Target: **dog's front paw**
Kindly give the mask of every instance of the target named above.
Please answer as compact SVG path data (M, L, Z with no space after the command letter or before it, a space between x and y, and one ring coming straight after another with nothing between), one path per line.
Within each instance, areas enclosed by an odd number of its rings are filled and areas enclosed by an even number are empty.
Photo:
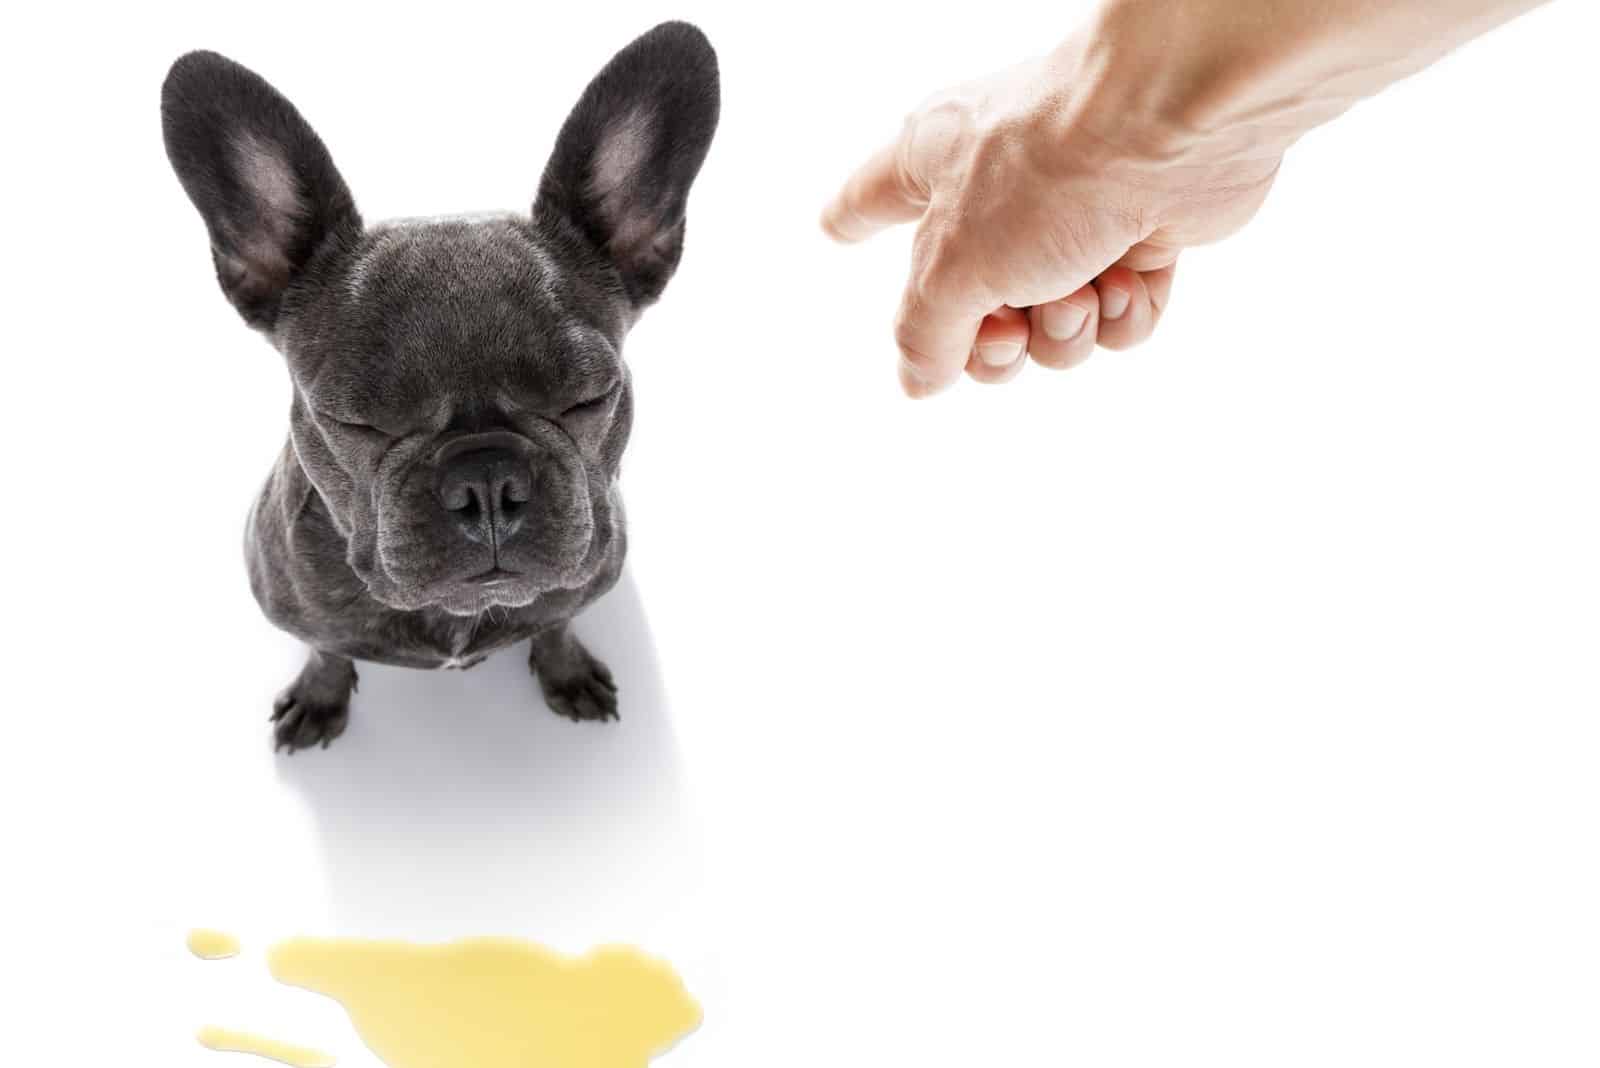
M545 700L552 711L576 722L615 720L619 718L617 686L609 669L569 635L562 634L561 640L542 643L536 639L529 663L538 678Z
M357 676L349 660L313 653L297 680L277 697L271 719L274 725L275 751L287 749L290 753L317 746L325 748L345 731L349 718L350 695L355 686Z
M348 697L336 703L324 703L300 696L298 686L291 686L276 699L272 719L274 724L275 750L297 751L318 746L325 748L345 731L350 713Z
M605 665L584 651L584 668L574 673L553 679L544 674L540 674L541 689L551 710L574 721L605 721L619 719L617 688L610 671Z

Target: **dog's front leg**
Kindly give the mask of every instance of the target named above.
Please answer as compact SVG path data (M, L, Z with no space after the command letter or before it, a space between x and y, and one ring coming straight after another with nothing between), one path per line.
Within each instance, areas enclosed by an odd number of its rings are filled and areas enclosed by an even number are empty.
M356 687L357 675L351 659L313 649L298 677L276 700L272 720L275 725L275 748L294 751L320 745L325 748L344 731L348 721L350 695Z
M616 685L608 668L588 651L571 632L567 623L563 621L538 632L532 638L529 662L551 710L574 721L597 720L601 721L619 718Z

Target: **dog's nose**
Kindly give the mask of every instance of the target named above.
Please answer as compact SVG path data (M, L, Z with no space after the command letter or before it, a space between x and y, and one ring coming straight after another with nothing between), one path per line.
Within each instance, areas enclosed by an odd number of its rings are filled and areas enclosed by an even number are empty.
M526 459L506 448L486 447L457 453L446 460L441 469L438 493L441 504L464 535L473 541L487 541L496 546L502 544L521 527L532 490L532 473Z

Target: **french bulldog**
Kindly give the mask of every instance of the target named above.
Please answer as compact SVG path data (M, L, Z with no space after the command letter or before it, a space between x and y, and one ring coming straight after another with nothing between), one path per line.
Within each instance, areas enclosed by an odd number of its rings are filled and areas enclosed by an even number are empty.
M293 385L288 439L247 520L246 557L252 590L267 618L311 647L304 669L273 705L276 745L289 752L334 741L346 727L357 659L416 667L466 667L512 642L530 641L530 664L551 710L578 721L616 719L618 693L610 672L570 633L570 620L618 581L625 553L625 528L616 475L630 433L633 399L622 343L643 310L658 298L681 260L688 193L712 142L721 102L716 55L701 31L685 23L665 23L626 46L592 81L561 129L529 213L365 224L326 147L292 104L258 75L213 52L193 52L175 61L163 85L161 108L166 154L207 229L217 280L238 313L285 357Z

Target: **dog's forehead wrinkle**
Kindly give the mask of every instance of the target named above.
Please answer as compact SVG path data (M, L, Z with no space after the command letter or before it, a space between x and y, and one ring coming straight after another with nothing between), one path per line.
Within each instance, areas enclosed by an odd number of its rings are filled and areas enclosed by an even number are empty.
M331 288L320 327L299 335L307 344L300 362L309 403L337 418L386 426L442 426L481 422L487 425L505 414L585 402L616 387L623 378L613 305L582 264L575 265L558 239L520 216L503 213L389 219L368 229Z
M616 351L604 334L586 323L568 321L552 340L562 363L580 385L596 385L615 380L618 376L619 361Z
M372 290L375 283L383 288L372 296L417 299L427 297L459 303L480 295L511 295L529 304L560 301L564 274L547 251L525 234L513 215L395 220L379 225L369 235L367 247L357 260L363 276L363 293Z
M403 369L429 376L490 368L507 360L542 362L553 347L546 339L574 319L574 308L585 306L578 284L534 234L513 215L395 220L376 227L346 269L343 294L350 304L345 325L366 335L365 348L384 351L385 358Z

